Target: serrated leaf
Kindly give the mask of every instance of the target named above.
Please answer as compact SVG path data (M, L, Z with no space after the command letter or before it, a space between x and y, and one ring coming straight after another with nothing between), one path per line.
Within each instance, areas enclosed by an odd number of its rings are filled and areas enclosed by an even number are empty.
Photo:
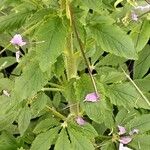
M139 131L139 133L144 133L142 132L150 131L150 114L146 114L139 116L133 119L129 122L127 123L126 127L127 127L132 130L133 129L138 129Z
M8 16L4 16L0 17L0 33L6 30L8 31L12 31L12 30L20 28L25 22L26 18L30 16L31 15L31 11L27 11L25 12L21 12L9 14Z
M3 131L0 136L0 149L3 150L11 150L9 149L13 150L16 150L18 146L18 145L15 138L8 132L7 131Z
M107 87L107 94L110 99L111 103L115 104L113 105L123 106L127 109L132 107L141 108L150 109L150 108L147 103L136 89L131 83L121 83L123 84L118 84L110 86Z
M73 129L77 132L79 132L84 136L91 140L93 140L97 135L98 137L98 133L97 132L92 125L86 122L83 126L82 126L75 124L70 124L70 126L69 127Z
M20 113L18 119L18 126L21 136L22 136L28 127L30 123L31 115L31 113L29 107L27 107L27 106L23 108Z
M144 50L139 53L139 58L136 62L135 60L134 68L135 72L134 70L134 78L139 79L141 79L148 71L150 67L150 50L149 52L150 47L148 44L144 49Z
M57 57L61 55L64 49L65 44L66 30L66 29L62 23L62 20L59 18L57 17L53 18L55 17L49 19L49 20L39 27L39 29L36 34L36 37L38 41L45 41L42 43L37 45L36 49L37 53L38 61L39 59L40 68L44 71L48 70L52 67L50 66L55 63L57 58Z
M34 62L32 63L25 68L23 74L22 73L21 77L17 78L15 82L15 93L19 100L19 101L23 101L21 100L28 98L26 97L31 97L36 94L36 92L42 89L42 88L46 83L48 79L47 80L48 76L47 73L43 73L40 69L37 63Z
M125 125L134 118L138 116L138 114L139 116L138 111L134 110L135 109L128 110L124 108L121 107L119 110L119 111L116 116L115 120L116 122L116 126L119 125L125 126L123 125Z
M136 39L135 43L136 49L137 52L141 51L145 46L147 43L150 37L150 30L149 25L150 27L150 21L148 20L144 20L140 27L139 31L137 32L138 29L135 30L135 33L133 33L133 39Z
M51 129L44 133L39 134L35 139L32 144L31 149L32 150L49 150L49 148L50 148L52 143L54 139L57 135L59 130L59 128L55 128Z
M149 150L150 146L150 141L149 143L150 139L150 135L138 135L131 141L133 142L129 143L129 147L130 146L137 150Z
M89 140L85 137L79 132L76 132L74 129L70 128L68 130L71 142L72 149L75 150L94 150L94 146L93 145L90 141L91 140Z
M112 141L108 141L103 143L102 144L101 150L116 150L116 148L113 142Z
M90 27L90 30L97 42L101 47L104 51L109 52L118 56L123 57L130 59L137 59L137 55L135 50L134 45L130 37L123 32L120 28L114 26L104 25L106 24L101 25L100 24Z
M93 103L88 102L84 102L82 108L83 106L83 108L87 114L89 118L98 123L103 123L104 121L104 123L107 127L111 128L113 125L114 124L113 117L112 113L111 108L106 102L106 100L102 99L100 101Z
M49 97L44 93L38 93L36 97L36 99L35 97L32 103L30 109L31 107L32 114L35 118L37 114L38 115L40 112L40 111L44 109L48 101L49 101Z
M34 133L38 134L42 132L45 132L49 129L55 126L58 126L59 124L59 123L56 119L52 118L48 118L46 119L45 119L39 122L33 131Z
M56 142L54 150L73 150L71 147L70 141L66 131L65 129L62 129Z

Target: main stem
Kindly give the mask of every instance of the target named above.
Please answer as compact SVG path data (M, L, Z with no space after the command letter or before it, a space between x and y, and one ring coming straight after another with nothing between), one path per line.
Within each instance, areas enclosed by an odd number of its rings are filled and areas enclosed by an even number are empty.
M96 83L92 74L92 70L91 69L88 61L84 52L84 50L81 39L80 39L76 26L74 19L74 16L70 5L69 4L70 15L71 23L74 29L75 34L78 42L79 44L80 49L83 57L86 65L88 69L88 70L92 83L94 89L96 94L98 95L96 96L99 96L98 91L96 85Z

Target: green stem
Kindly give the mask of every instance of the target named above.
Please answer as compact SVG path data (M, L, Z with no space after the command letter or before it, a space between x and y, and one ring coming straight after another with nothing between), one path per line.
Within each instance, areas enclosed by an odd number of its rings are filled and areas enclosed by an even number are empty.
M71 21L73 23L71 23L74 29L75 34L78 42L79 44L80 49L83 57L86 65L88 69L88 70L92 83L94 89L96 94L99 95L98 92L96 85L96 83L92 74L92 70L91 69L88 61L84 52L84 50L83 45L78 33L74 19L73 13L70 5L69 7L70 11Z
M46 108L56 116L59 118L60 118L65 121L66 119L66 117L60 113L58 112L54 109L46 105Z
M63 89L57 88L42 88L41 91L63 91Z
M130 81L139 93L141 96L145 101L148 105L149 106L150 106L150 102L149 101L142 92L139 88L135 83L125 71L121 68L126 76Z

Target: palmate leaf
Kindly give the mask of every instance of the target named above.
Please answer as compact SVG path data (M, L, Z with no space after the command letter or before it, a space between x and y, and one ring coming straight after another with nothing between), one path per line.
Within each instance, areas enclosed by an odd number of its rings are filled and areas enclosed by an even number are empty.
M139 116L133 119L127 123L126 128L127 126L130 130L135 129L139 129L139 133L144 133L142 132L150 131L150 114L146 114Z
M139 31L137 32L138 29L136 27L134 34L133 32L133 36L132 34L130 35L134 38L132 39L135 39L135 43L136 51L138 52L142 50L144 48L148 41L150 37L150 30L149 25L150 27L150 21L149 20L145 20L145 22L144 20L140 27Z
M21 110L20 114L19 115L18 122L18 126L21 136L22 136L28 127L30 123L31 115L31 113L29 107L25 106L27 107L25 107L22 109Z
M129 143L129 147L130 146L136 150L149 150L150 146L150 141L149 143L150 139L150 135L138 135L131 141L133 142Z
M60 128L58 127L51 129L44 133L39 134L35 139L32 144L31 149L32 150L49 150L49 147L50 149L52 143L54 139L57 135Z
M75 131L74 129L70 128L68 128L68 130L71 142L71 146L73 150L94 150L94 146L93 145L90 141L89 139L82 135L79 131Z
M51 66L51 65L55 63L57 59L57 57L61 55L64 49L66 33L66 29L63 24L61 19L58 17L55 17L48 19L44 24L40 26L38 31L37 32L35 36L38 41L45 41L42 43L37 45L36 49L37 55L39 61L40 67L42 70L43 71L49 70Z
M134 71L135 69L134 74L134 78L139 79L140 79L147 73L149 68L150 68L150 50L149 52L150 47L148 44L139 54L139 58L136 62L135 60Z
M102 99L100 101L93 103L88 102L84 102L82 108L83 106L83 108L87 114L89 118L98 123L104 123L107 127L111 128L113 125L114 124L112 110L111 112L111 107L107 104L106 100Z
M48 79L48 75L47 73L43 73L40 69L38 64L36 62L32 62L29 66L29 63L28 65L23 71L23 75L22 73L21 77L17 78L15 81L15 94L18 100L21 101L24 99L28 98L26 97L31 97L36 94L37 91L41 90L41 89L46 83Z
M31 15L32 11L27 11L23 12L13 13L7 16L4 16L0 17L0 33L7 30L8 31L12 31L12 30L20 28L25 22L27 18Z
M130 59L137 59L137 56L136 51L134 47L134 45L130 37L123 32L120 28L113 26L102 24L98 24L94 26L92 26L91 25L90 30L93 35L94 39L96 40L98 44L104 51L109 52L118 56L123 57Z
M132 84L127 82L128 83L116 84L109 86L108 85L106 89L108 90L107 93L107 94L110 99L111 103L115 104L113 105L123 106L127 109L132 107L141 108L150 109L150 108L146 101L145 103L145 99L143 99L143 98Z
M65 129L62 129L56 142L54 150L74 150L71 148L71 144L67 133Z

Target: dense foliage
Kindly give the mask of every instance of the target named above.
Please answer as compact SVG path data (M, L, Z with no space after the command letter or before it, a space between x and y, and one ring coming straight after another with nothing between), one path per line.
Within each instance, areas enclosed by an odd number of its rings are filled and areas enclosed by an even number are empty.
M150 148L150 80L149 70L150 62L150 46L149 42L150 32L150 7L149 0L70 0L1 0L0 5L0 107L0 150L87 150L149 150Z

